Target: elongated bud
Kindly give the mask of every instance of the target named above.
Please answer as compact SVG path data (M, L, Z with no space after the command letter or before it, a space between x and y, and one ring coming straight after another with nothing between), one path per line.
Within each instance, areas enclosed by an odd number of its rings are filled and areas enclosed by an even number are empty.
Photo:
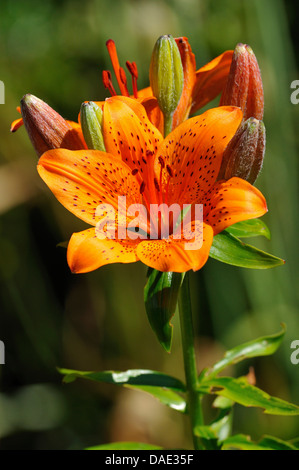
M171 35L164 35L159 38L156 43L153 50L150 67L150 83L154 96L157 98L160 108L164 114L168 116L173 114L178 105L182 93L184 82L184 76L180 53L175 40Z
M82 103L80 114L81 125L85 141L89 149L92 149L104 151L106 150L105 148L102 131L102 123L103 113L100 107L93 102Z
M243 112L244 120L247 120L250 116L262 121L264 108L264 99L261 75L257 60L250 46L239 43L236 47L233 55L229 74L226 85L223 91L220 102L220 106L224 105L228 105L240 107Z
M264 123L254 118L249 118L247 121L243 122L232 139L229 143L224 152L221 169L218 176L218 180L224 179L227 180L234 176L239 177L253 184L255 181L262 167L264 157L266 140Z
M21 113L25 127L38 156L48 150L58 148L64 148L72 150L77 150L84 149L85 147L76 130L60 115L46 103L33 95L27 94L21 99Z

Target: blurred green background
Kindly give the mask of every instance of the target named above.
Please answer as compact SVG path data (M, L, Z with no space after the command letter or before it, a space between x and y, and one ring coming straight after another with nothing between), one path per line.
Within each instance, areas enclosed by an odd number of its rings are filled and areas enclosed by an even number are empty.
M290 83L299 78L298 62L299 36L296 20L299 11L297 2L277 0L86 0L26 1L0 0L0 78L5 84L5 102L0 108L0 338L5 344L6 364L0 367L0 449L78 449L115 440L137 440L173 448L191 446L186 418L167 409L150 397L130 390L84 382L62 385L56 366L86 370L145 368L161 370L183 378L178 318L174 317L174 340L171 355L162 350L148 324L143 302L146 269L142 264L106 266L90 274L72 275L67 267L64 249L56 246L86 226L59 204L37 175L35 154L23 127L14 135L9 132L10 122L19 116L15 109L24 93L30 92L44 100L68 119L76 120L82 100L101 100L107 95L101 82L101 69L111 68L105 46L107 38L115 39L122 66L128 60L137 62L140 76L139 87L148 86L148 70L152 49L157 38L162 34L188 37L195 54L198 68L217 55L241 42L250 44L258 58L264 83L267 147L264 169L256 184L267 197L269 212L264 218L272 231L272 241L254 239L254 244L285 259L285 266L272 270L254 271L233 267L210 260L201 271L191 275L199 362L201 368L220 358L225 349L258 336L278 332L283 321L288 329L282 346L274 357L253 360L231 370L231 374L246 374L250 365L254 366L258 385L269 393L299 404L299 366L290 363L290 342L299 338L298 303L298 191L299 107L290 103ZM299 435L299 419L266 416L260 410L235 408L234 432L250 433L256 440L265 432L288 440Z

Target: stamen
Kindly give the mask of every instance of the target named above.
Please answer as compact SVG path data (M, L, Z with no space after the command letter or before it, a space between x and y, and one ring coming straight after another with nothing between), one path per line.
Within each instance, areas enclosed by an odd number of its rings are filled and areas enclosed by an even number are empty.
M105 88L108 89L111 95L112 96L116 96L117 94L113 86L112 81L111 72L108 70L103 70L102 75L102 80Z
M160 176L159 181L161 190L161 194L159 198L160 199L160 203L163 203L163 186L162 182L163 170L165 166L165 164L164 160L162 156L159 156L158 159L160 166Z
M165 165L165 164L164 160L162 156L159 156L158 159L161 166L161 169L164 169Z
M143 180L140 186L140 194L142 194L144 192L146 184Z
M127 78L124 70L121 66L119 69L120 78L126 90L126 96L130 97L129 92L127 86Z
M165 202L168 203L168 199L169 189L170 181L173 176L173 172L171 167L168 165L166 165L166 169L169 175L167 183L165 190Z
M106 43L106 45L111 61L116 78L122 95L125 96L129 96L127 88L124 84L121 78L120 71L120 67L116 49L115 43L113 40L109 39Z
M127 61L126 64L127 67L132 77L132 83L133 93L135 98L138 98L138 90L137 85L138 73L137 66L135 62L130 63L132 62Z
M168 165L167 164L166 169L170 177L173 177L173 172L170 166Z
M160 189L159 184L157 178L154 178L154 183L157 190L159 193Z

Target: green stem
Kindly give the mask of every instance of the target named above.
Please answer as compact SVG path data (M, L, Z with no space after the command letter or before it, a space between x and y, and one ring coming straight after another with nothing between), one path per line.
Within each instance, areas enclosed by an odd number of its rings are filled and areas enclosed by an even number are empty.
M166 114L165 112L164 117L164 139L172 130L173 116L173 112L172 114Z
M203 418L201 404L201 398L197 390L197 372L195 351L194 346L194 333L193 328L191 304L189 284L189 273L186 273L180 290L179 299L179 306L182 344L184 363L185 374L188 397L188 408L190 417L194 447L197 450L201 450L205 449L199 438L195 434L195 427L203 424Z

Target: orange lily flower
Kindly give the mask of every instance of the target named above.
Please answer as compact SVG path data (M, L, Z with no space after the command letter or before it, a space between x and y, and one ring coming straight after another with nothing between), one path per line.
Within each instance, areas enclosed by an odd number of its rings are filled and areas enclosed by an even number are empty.
M216 181L225 147L234 135L242 120L242 110L232 107L221 107L210 110L181 124L164 139L159 131L149 120L142 105L130 98L116 96L105 100L103 118L103 135L107 152L92 150L81 150L73 151L62 149L49 150L41 156L38 166L39 173L59 201L70 211L91 226L87 230L73 234L68 245L67 258L71 271L77 273L89 272L109 263L130 263L140 260L145 264L160 271L186 272L191 269L198 270L204 265L208 258L213 236L238 221L259 217L267 211L265 199L257 189L242 179L234 178L227 181ZM163 217L159 216L154 221L147 218L141 228L146 233L144 238L132 238L126 230L125 236L113 238L108 235L102 240L97 235L97 225L102 219L97 213L98 205L109 204L116 212L118 229L132 229L132 214L124 215L118 212L118 198L126 196L127 205L140 204L149 209L152 204L179 204L181 209L185 205L203 204L203 223L199 226L193 212L186 232L201 232L203 240L201 249L187 249L192 240L172 220L171 230L168 236L163 236ZM156 239L149 239L149 229L153 225L155 230Z

